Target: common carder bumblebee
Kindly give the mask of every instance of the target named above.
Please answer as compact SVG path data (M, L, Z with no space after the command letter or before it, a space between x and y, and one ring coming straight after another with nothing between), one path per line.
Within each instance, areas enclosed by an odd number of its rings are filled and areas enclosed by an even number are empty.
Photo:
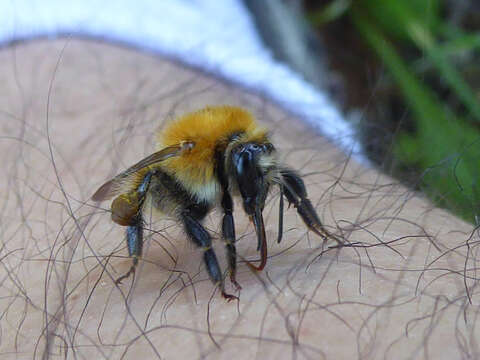
M303 180L296 172L279 162L275 148L270 141L267 130L259 125L248 111L238 107L226 106L205 108L185 115L168 124L164 130L158 133L158 141L160 150L147 157L101 186L91 198L96 201L107 200L117 195L111 206L111 214L113 222L126 227L126 235L129 254L133 259L133 264L129 272L117 280L118 283L133 272L142 253L144 220L143 215L144 204L148 200L153 208L168 216L175 218L182 226L190 240L203 249L203 257L210 279L218 285L224 298L231 300L237 297L225 292L223 276L211 243L211 237L201 222L213 208L219 205L223 211L222 236L225 243L231 282L240 290L240 286L236 280L236 263L235 232L232 196L240 196L244 210L253 223L258 240L257 249L261 255L259 265L248 264L252 269L261 270L265 267L267 259L267 247L264 223L262 212L270 189L275 185L280 189L278 242L282 241L284 197L293 205L308 228L324 239L332 238L341 244L340 240L326 231L309 199Z

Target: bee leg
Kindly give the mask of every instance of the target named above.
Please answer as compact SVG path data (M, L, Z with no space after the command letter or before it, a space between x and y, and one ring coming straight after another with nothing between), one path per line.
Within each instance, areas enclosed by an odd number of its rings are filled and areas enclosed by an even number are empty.
M304 183L300 176L288 169L283 169L281 172L283 180L283 190L288 202L294 205L298 213L308 228L321 237L325 241L329 238L333 239L341 245L344 243L335 236L327 231L322 224L313 206L307 196L306 188Z
M133 263L128 272L118 278L114 283L119 284L125 279L135 272L136 267L138 263L138 258L142 255L143 245L143 226L142 207L145 199L145 195L150 184L151 178L155 171L149 171L144 177L141 183L136 190L139 204L139 207L135 216L131 219L126 231L127 244L129 256L133 258Z
M222 231L223 239L225 242L231 282L238 291L242 288L236 280L236 252L235 241L236 241L234 220L233 215L233 203L232 198L228 190L228 178L226 175L224 165L224 155L220 152L216 152L216 173L223 192L221 204L224 214L222 224Z
M225 242L229 267L230 275L230 280L237 290L240 290L241 288L240 284L236 280L236 253L235 240L236 242L234 222L232 211L232 207L233 203L231 197L231 196L228 192L224 192L222 203L223 208L225 213L223 217L222 228L223 238Z
M135 217L134 224L128 226L126 231L127 237L127 245L129 253L129 256L133 258L133 264L130 268L129 271L120 277L115 281L116 284L120 284L122 280L127 278L135 272L136 267L138 263L138 258L142 255L143 243L143 221L140 213Z
M237 297L226 293L224 287L224 283L220 267L217 260L215 253L212 248L211 239L210 235L205 229L187 210L181 213L181 218L188 236L197 246L203 248L204 252L204 261L206 265L207 271L212 281L219 286L223 297L229 301L236 299L238 299Z

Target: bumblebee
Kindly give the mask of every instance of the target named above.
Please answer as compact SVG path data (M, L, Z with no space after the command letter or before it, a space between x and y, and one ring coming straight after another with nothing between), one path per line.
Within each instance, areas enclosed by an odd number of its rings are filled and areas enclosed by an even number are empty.
M161 213L174 218L181 224L187 236L194 244L203 249L203 257L210 279L218 285L224 298L230 300L238 298L225 292L223 275L212 247L211 236L202 225L202 221L213 208L220 206L223 212L222 235L225 244L231 281L238 291L241 287L236 280L236 265L235 230L233 213L234 207L232 196L239 196L243 203L243 209L252 221L257 237L257 249L260 253L260 264L247 263L251 268L260 271L265 267L267 259L267 243L262 212L270 189L275 186L280 188L278 244L282 240L283 224L284 198L293 205L308 228L324 239L332 238L341 244L340 240L326 231L309 199L303 180L296 172L279 162L275 148L269 139L267 129L260 126L249 112L239 107L227 106L205 108L185 115L171 122L157 137L159 150L118 175L100 187L91 198L95 201L103 201L117 195L111 205L111 217L115 223L127 227L126 236L129 255L133 258L133 264L128 273L118 279L117 283L134 272L139 258L142 254L144 221L142 213L146 200Z

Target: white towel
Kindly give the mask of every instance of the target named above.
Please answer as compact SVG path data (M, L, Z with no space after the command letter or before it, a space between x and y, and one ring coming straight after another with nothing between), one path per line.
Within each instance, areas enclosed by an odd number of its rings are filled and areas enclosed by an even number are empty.
M276 61L260 39L250 15L240 0L101 0L2 0L0 4L0 43L40 36L55 36L59 34L74 34L105 39L128 44L173 57L259 92L310 123L349 154L353 153L359 159L364 160L352 126L344 118L326 94L315 88L287 66Z

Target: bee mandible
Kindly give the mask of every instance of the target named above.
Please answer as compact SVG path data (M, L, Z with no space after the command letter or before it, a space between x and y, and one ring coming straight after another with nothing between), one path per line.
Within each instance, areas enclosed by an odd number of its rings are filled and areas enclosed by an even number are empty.
M111 206L111 214L113 222L126 227L126 236L129 255L133 258L133 264L128 272L117 280L117 284L134 272L143 248L143 211L146 200L161 213L174 218L181 224L187 236L194 244L203 249L203 257L209 277L219 288L224 298L231 300L238 297L226 293L221 269L212 246L212 238L202 224L205 217L217 205L223 210L222 236L226 249L230 279L237 289L241 288L236 279L237 260L235 243L236 239L233 213L234 207L232 196L239 196L243 203L243 209L253 223L257 238L257 249L260 253L260 264L247 263L251 268L260 271L265 267L267 260L267 244L264 221L262 214L269 191L274 186L278 186L280 191L278 235L277 242L281 242L283 230L284 197L293 205L308 228L325 240L331 238L342 244L340 240L325 229L308 197L304 182L294 170L279 162L276 150L269 138L267 129L259 125L251 114L243 108L231 106L208 107L179 117L158 133L159 150L118 175L101 186L91 198L95 201L103 201L117 195Z

